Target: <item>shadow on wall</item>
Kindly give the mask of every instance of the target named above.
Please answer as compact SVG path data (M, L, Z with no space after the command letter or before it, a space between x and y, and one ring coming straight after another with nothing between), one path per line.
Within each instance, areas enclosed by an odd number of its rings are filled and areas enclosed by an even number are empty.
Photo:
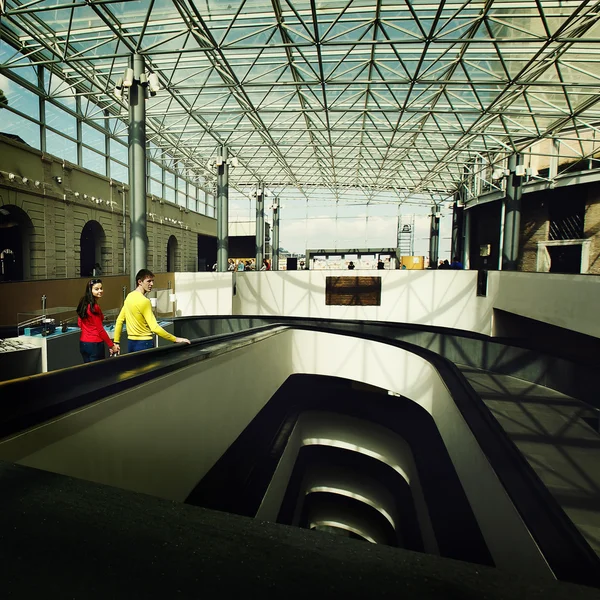
M407 342L432 351L457 364L512 376L557 390L600 408L597 392L596 370L596 358L600 352L595 350L600 342L597 338L565 330L571 341L563 345L559 336L552 344L544 343L544 338L536 341L533 337L514 339L490 338L479 334L434 327L393 323L321 319L274 317L266 315L262 317L196 318L191 317L178 322L179 334L192 339L223 333L233 332L274 323L309 325L324 331L331 329L379 336L390 339ZM573 354L566 352L564 348L572 348ZM550 330L560 329L549 326Z
M232 273L205 272L207 273L174 273L177 299L177 316L232 315L232 310L233 287L236 275Z

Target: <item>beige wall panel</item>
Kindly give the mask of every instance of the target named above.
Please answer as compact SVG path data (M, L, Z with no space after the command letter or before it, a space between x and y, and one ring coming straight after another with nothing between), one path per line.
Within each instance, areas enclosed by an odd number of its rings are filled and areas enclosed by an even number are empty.
M584 224L584 236L591 241L589 256L589 274L600 274L600 193L594 190L590 190L590 194L586 208Z
M106 236L102 246L101 263L104 276L123 274L129 271L129 241L130 231L129 216L125 215L125 237L123 230L123 205L128 213L129 193L127 186L111 184L109 179L0 136L1 171L17 175L13 182L6 177L0 177L0 205L13 205L22 209L28 216L32 224L27 247L29 253L24 270L27 279L77 279L80 275L80 240L82 230L90 220L96 220L102 227ZM167 271L167 243L170 235L176 235L178 246L175 261L175 270L196 270L197 260L196 237L198 233L216 236L216 220L184 210L176 205L157 198L147 197L147 211L155 215L155 221L148 220L149 249L147 266L156 273ZM0 322L12 323L14 319L12 307L0 307ZM99 204L91 201L92 197L104 200ZM22 184L22 176L31 180L26 184ZM166 218L172 219L176 224L165 222ZM67 289L71 291L71 284L64 283ZM33 308L39 308L36 298Z

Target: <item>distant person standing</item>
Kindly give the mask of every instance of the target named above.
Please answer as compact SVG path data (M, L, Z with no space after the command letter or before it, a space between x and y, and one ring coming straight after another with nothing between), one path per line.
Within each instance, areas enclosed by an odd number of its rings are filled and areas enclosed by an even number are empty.
M454 259L450 266L451 269L460 270L464 269L463 263L460 261L459 257L454 257Z
M117 345L120 339L123 323L126 322L128 338L128 353L153 348L154 346L153 333L175 343L190 343L189 339L177 337L169 333L159 326L153 313L151 303L145 295L152 290L154 283L154 274L146 269L141 269L136 276L137 288L128 294L116 321L114 339Z
M353 261L350 261L347 267L349 271L350 270L354 270L355 268L355 263L354 265Z
M383 270L385 269L385 265L381 257L378 259L377 266L377 270Z
M78 325L81 329L80 340L80 352L85 363L101 360L105 358L105 344L109 346L110 356L120 351L119 345L110 339L103 325L104 316L97 301L103 296L102 280L96 278L87 281L85 292L79 301L77 309L78 319Z

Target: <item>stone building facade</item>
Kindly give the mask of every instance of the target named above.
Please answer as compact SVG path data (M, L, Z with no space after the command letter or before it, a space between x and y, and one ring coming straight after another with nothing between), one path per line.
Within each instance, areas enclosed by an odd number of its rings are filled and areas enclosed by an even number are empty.
M22 263L22 279L56 279L88 276L89 272L82 273L82 245L88 233L96 247L94 255L105 276L129 273L129 190L127 186L38 151L18 142L0 136L0 228L0 243L9 239L12 230L17 227L22 242L15 259ZM198 236L214 237L216 246L216 220L194 212L159 198L147 196L148 268L156 272L177 271L196 271L198 263Z
M22 267L22 279L29 280L76 278L89 275L93 265L82 266L82 239L90 232L97 247L94 256L104 275L123 275L129 272L129 190L127 186L34 149L17 141L0 136L0 256L7 248L4 243L18 227L22 242L16 253ZM552 256L560 248L581 245L581 273L600 274L600 181L584 183L524 193L522 202L519 270L531 272L551 270ZM194 212L150 194L147 198L148 268L157 273L198 270L199 237L214 244L216 257L216 220ZM470 208L471 268L496 269L500 258L500 200ZM573 215L566 214L566 223L573 217L580 228L573 239L556 239L556 218L556 207L568 207L578 205ZM480 248L489 245L492 251L488 257L479 257ZM0 280L12 279L2 271Z

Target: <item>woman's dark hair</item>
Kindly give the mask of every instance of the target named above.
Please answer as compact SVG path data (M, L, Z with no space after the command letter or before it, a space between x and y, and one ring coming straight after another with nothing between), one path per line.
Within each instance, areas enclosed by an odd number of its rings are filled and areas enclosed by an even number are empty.
M84 294L81 298L78 304L77 309L77 313L80 318L84 319L88 317L88 305L90 308L91 312L95 312L96 303L96 299L93 295L92 290L93 285L98 283L102 283L102 280L96 278L88 281L86 285L86 289Z

